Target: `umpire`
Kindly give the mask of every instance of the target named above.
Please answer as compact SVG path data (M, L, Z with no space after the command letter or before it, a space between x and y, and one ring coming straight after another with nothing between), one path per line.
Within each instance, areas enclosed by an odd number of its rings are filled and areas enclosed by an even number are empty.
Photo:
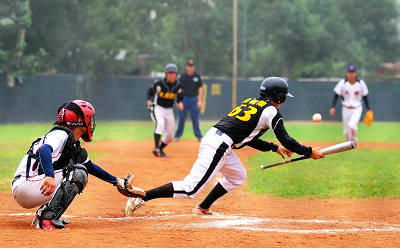
M184 108L182 112L178 110L179 116L179 121L177 130L175 134L175 141L178 141L182 135L184 130L184 127L187 111L190 111L193 127L194 133L199 141L203 138L200 129L199 116L200 112L199 111L202 105L202 81L200 75L195 72L195 63L191 58L186 64L186 72L181 75L180 80L184 90L184 97L183 102Z

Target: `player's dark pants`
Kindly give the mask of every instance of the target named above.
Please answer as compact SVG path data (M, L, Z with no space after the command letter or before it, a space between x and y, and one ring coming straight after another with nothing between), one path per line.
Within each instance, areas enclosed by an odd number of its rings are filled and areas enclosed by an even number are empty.
M197 138L201 140L202 136L200 129L199 116L200 113L198 108L197 107L198 98L196 97L189 97L185 96L183 100L184 109L185 110L181 111L178 110L179 121L177 130L175 134L175 138L178 139L182 136L184 129L184 127L187 111L190 111L193 127L194 133Z

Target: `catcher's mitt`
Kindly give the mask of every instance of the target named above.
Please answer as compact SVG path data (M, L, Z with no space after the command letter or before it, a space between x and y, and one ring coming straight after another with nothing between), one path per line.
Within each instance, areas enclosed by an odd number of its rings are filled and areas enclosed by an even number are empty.
M373 124L374 118L374 114L372 110L368 110L366 113L364 118L363 121L366 126L371 126L372 122Z
M125 178L117 178L116 186L119 192L123 195L129 197L145 197L146 194L144 190L139 188L135 187L132 186L134 176L132 174L128 174Z

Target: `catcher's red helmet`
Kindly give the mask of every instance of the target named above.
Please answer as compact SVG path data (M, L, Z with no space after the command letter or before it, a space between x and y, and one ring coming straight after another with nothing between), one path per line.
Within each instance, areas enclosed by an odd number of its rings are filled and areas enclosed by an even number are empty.
M74 100L74 101L66 103L59 109L58 116L58 123L65 126L70 127L82 126L87 127L87 133L82 136L82 139L87 142L91 142L92 138L96 126L95 119L95 110L93 106L89 102L81 100ZM78 115L83 117L84 121L78 121Z

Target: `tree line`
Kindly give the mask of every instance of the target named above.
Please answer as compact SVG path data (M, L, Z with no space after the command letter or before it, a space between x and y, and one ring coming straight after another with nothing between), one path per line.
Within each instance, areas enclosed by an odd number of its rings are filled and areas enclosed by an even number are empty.
M200 72L210 76L230 77L232 72L232 0L38 0L0 0L0 70L9 80L45 72L68 73L81 73L95 75L149 75L150 71L162 71L165 64L171 62L178 64L181 70L187 59L194 59ZM375 68L384 62L400 60L399 10L395 0L287 0L283 1L275 0L254 1L250 0L238 0L238 67L239 77L279 75L291 78L312 77L337 77L343 75L346 65L355 64L360 68L365 77L375 77Z

